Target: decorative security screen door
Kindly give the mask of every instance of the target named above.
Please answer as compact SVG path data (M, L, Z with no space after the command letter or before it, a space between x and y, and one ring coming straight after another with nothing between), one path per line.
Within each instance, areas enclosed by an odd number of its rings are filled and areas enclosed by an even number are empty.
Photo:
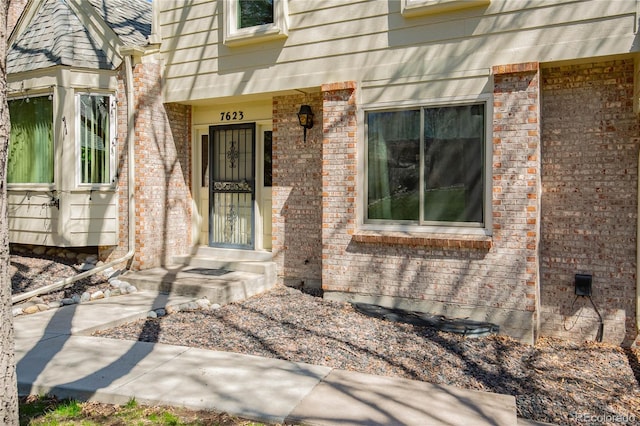
M209 128L210 151L210 180L209 185L210 191L209 240L210 246L219 247L250 249L254 248L255 155L255 123L246 124L213 126Z

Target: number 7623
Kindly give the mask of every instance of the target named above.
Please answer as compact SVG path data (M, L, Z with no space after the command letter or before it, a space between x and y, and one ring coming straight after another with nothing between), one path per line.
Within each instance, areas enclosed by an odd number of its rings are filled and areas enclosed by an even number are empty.
M227 111L225 112L220 112L220 120L223 121L228 121L241 120L245 117L243 111Z

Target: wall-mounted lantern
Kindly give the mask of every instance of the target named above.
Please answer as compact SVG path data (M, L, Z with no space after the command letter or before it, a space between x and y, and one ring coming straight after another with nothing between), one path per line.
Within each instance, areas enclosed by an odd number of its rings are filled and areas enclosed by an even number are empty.
M299 120L299 124L304 128L304 142L306 142L306 133L307 129L311 129L313 126L313 117L314 115L309 105L301 105L299 112L297 114Z

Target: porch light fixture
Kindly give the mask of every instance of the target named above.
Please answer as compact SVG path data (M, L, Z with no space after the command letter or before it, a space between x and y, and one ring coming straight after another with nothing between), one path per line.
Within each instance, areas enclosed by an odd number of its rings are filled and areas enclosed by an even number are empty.
M304 142L306 142L306 133L307 129L311 129L313 126L313 117L314 115L309 105L301 105L299 112L297 114L299 120L299 124L303 127L304 131Z

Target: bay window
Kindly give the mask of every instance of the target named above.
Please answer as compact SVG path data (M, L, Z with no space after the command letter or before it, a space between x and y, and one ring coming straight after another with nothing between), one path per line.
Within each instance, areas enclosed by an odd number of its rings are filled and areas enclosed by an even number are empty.
M115 103L112 96L106 95L80 94L77 98L77 138L79 146L79 175L81 184L108 184L113 183L115 163L115 121L114 117Z
M365 223L449 226L483 226L485 221L485 188L486 184L485 139L485 103L450 106L424 107L386 111L373 111L366 114L367 131Z
M8 102L11 126L7 167L7 183L53 184L54 174L54 148L52 127L53 119L53 102L48 96L15 99Z

